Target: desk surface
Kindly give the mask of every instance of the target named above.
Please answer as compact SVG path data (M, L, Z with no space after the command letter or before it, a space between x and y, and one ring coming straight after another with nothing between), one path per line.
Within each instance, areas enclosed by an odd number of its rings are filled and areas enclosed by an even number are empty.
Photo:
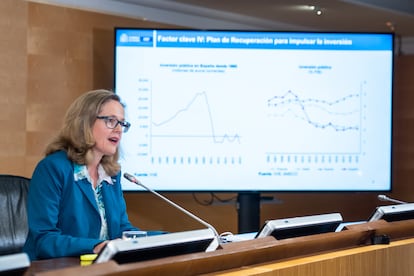
M247 268L256 271L250 275L263 275L257 272L266 268L271 275L272 271L287 267L291 272L300 268L307 272L301 275L393 275L392 271L400 271L394 275L414 275L414 265L411 261L414 257L414 220L405 221L388 223L384 221L380 221L356 225L349 225L345 231L308 236L282 240L277 240L272 237L266 237L258 239L223 244L221 249L211 252L202 252L145 261L135 262L120 265L113 261L81 267L79 258L62 258L33 262L25 275L61 276L84 275L170 275L208 275L233 275L225 273L236 273L236 275L245 275ZM371 245L371 237L380 235L387 235L392 239L392 244L376 245ZM322 264L328 274L321 274L320 268ZM310 265L309 259L318 260ZM352 267L353 270L344 270L344 267ZM299 275L286 273L277 275ZM333 274L328 273L333 271L338 272ZM316 273L309 273L310 269ZM361 258L365 258L363 262Z
M25 273L24 276L30 276L40 272L44 272L54 270L66 268L71 267L76 267L80 265L80 261L79 258L73 257L67 257L63 258L59 258L44 260L33 261L28 269Z
M408 276L414 275L414 263L411 261L414 256L414 238L394 242L384 245L372 245L353 248L297 258L261 263L221 270L209 273L194 273L183 267L170 270L164 270L161 263L158 268L147 270L138 267L141 265L132 264L119 265L111 261L106 263L98 264L93 265L79 269L79 263L77 258L64 258L33 262L33 265L25 275L45 275L49 276L54 275L67 276L78 275L76 276L88 275L116 275L120 274L129 276L138 275L188 275L231 276L254 275L267 276L271 275L290 276L304 275L311 276L328 276L335 275L339 276L356 275L366 275L387 276L391 275ZM66 270L44 271L59 267L70 267ZM222 256L225 261L228 257Z

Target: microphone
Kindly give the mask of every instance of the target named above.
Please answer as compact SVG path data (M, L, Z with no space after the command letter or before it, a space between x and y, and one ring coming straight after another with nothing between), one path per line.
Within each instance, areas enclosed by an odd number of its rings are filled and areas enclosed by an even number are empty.
M378 195L377 198L381 201L387 201L399 204L407 204L407 202L402 201L394 199L391 198L385 195Z
M136 178L132 175L128 173L124 173L124 177L129 181L137 185L142 187L153 194L167 202L169 204L176 208L187 215L194 219L208 228L212 231L217 239L217 242L220 241L220 237L218 233L214 227L197 216L167 198L155 191L151 189L143 184Z

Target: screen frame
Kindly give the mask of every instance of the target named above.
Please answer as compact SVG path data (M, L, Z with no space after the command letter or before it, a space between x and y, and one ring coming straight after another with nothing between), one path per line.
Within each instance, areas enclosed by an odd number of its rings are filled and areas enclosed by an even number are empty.
M390 35L393 42L391 66L391 105L390 132L390 153L389 183L387 188L379 189L299 189L256 189L237 189L237 185L232 185L232 187L224 190L210 189L161 189L154 188L154 190L162 192L184 193L188 192L197 193L235 193L245 193L255 195L259 193L269 193L278 192L283 193L287 192L302 193L345 193L352 193L357 192L362 193L369 192L391 192L393 189L393 162L394 146L393 142L394 126L394 107L395 103L394 98L394 66L395 62L394 58L395 52L395 34L391 32L361 32L313 31L298 31L250 30L219 30L211 29L207 30L197 29L182 29L156 28L122 27L115 27L114 32L114 69L117 62L116 46L117 40L116 32L119 30L152 30L185 31L218 32L239 32L282 33L315 34L369 34ZM145 190L137 187L136 189L124 189L124 192L146 192ZM114 90L116 94L117 82L116 69L114 72Z

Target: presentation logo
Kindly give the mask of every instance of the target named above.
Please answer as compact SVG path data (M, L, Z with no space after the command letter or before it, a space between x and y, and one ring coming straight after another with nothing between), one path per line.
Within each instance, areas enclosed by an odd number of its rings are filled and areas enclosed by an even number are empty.
M128 35L124 33L122 34L121 34L119 38L120 42L125 43L127 43L129 41L128 36Z

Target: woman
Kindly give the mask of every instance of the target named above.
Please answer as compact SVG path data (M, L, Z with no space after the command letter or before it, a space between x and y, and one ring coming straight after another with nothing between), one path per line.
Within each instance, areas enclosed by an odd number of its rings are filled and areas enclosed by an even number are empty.
M63 126L57 137L47 146L44 159L40 161L36 167L31 180L27 204L29 231L24 250L32 260L69 256L76 256L89 253L98 253L109 240L120 238L125 230L139 230L132 226L128 219L125 202L120 184L119 145L123 133L129 129L130 125L124 118L124 109L119 97L111 91L103 90L95 90L82 95L72 103L65 116Z

